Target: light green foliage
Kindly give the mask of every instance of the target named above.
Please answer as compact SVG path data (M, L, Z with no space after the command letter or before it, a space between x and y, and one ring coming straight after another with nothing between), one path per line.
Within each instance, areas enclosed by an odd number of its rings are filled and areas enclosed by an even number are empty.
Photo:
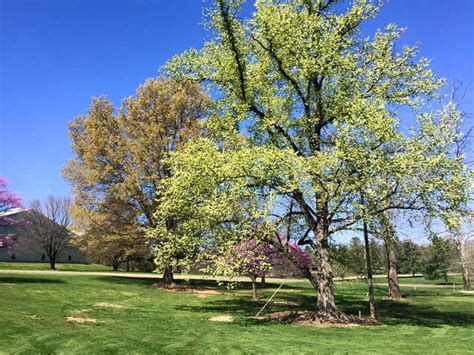
M435 77L429 67L429 61L419 57L417 46L396 49L396 41L404 31L393 24L365 38L358 29L362 22L375 16L380 8L374 1L354 0L344 12L335 1L266 0L256 1L256 12L247 20L238 14L240 1L217 0L207 19L214 36L200 50L192 49L172 59L165 67L166 74L177 79L195 79L216 95L210 118L205 122L209 138L193 144L188 151L189 156L177 155L174 169L187 176L177 180L194 183L171 182L166 197L169 205L156 214L172 215L174 210L197 209L191 213L200 217L186 223L186 231L171 232L159 229L157 233L165 237L163 246L195 250L203 245L199 238L187 239L189 235L202 236L216 230L214 223L219 222L222 233L222 222L243 196L253 202L250 211L261 211L260 217L282 200L293 200L298 208L295 213L310 231L300 241L311 239L324 249L330 236L390 209L419 209L427 206L439 212L446 195L454 195L459 184L457 172L462 170L460 163L448 153L456 137L461 117L452 103L437 111L437 101L443 81ZM328 253L317 253L318 275L329 279ZM403 125L399 113L402 107L418 118L412 130ZM226 228L222 242L234 245L239 233L230 238ZM320 287L331 284L326 280L321 280ZM361 191L367 204L360 204Z
M215 144L206 138L188 144L169 161L172 168L173 178L167 180L160 206L155 215L158 222L157 227L149 232L157 242L157 259L172 264L177 262L185 271L199 257L205 258L210 256L203 249L215 250L219 255L227 255L239 240L264 239L270 234L273 227L267 216L274 194L270 192L264 193L265 199L257 200L255 192L246 188L249 181L266 179L265 171L282 166L278 163L284 163L284 155L277 162L269 160L265 150L258 147L249 147L243 139L238 145L240 149L226 148L219 150ZM223 272L223 268L214 268L215 273ZM172 255L180 255L181 259L175 260ZM278 155L271 155L273 159L278 159ZM173 221L170 229L169 220Z

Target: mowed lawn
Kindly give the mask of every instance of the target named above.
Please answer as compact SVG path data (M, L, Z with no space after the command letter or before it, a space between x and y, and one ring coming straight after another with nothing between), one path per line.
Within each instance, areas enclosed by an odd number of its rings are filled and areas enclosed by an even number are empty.
M152 286L157 280L146 278L129 278L106 276L23 275L13 273L0 275L0 353L61 353L65 354L126 353L302 353L416 353L463 354L474 353L474 296L455 292L449 289L402 289L407 299L401 303L383 300L386 288L377 286L377 294L381 325L365 327L341 328L320 328L296 325L286 325L252 318L265 301L250 302L248 284L230 290L224 287L204 293L166 291ZM284 286L266 312L303 309L314 309L315 297L309 283L300 282ZM353 314L367 314L366 286L362 281L341 283L336 284L337 301L343 311ZM232 323L210 322L209 318L222 315L235 317ZM190 287L218 287L215 282L192 281ZM269 297L279 284L269 284L267 289L260 291L264 298ZM95 321L82 324L68 321L68 316Z
M97 272L109 272L113 269L110 267L98 264L94 264L64 263L58 263L55 268L59 271L78 271L82 272L86 271ZM50 265L47 263L18 262L0 262L0 270L50 270Z

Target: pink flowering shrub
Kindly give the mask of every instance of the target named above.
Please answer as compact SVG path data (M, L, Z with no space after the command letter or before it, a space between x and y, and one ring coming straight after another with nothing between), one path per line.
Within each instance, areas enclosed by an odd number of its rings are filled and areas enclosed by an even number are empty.
M7 180L3 177L0 176L0 228L2 229L6 229L9 227L21 225L21 221L17 220L5 215L4 214L10 210L16 208L21 208L21 198L17 196L7 189ZM6 248L11 249L14 243L14 235L10 233L1 233L1 230L0 231L0 248Z

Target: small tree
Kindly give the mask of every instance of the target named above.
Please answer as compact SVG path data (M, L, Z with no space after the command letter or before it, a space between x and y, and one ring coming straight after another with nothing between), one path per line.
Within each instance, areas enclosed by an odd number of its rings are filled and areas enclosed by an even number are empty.
M31 222L26 229L30 237L30 242L40 245L45 252L49 259L51 269L55 270L57 260L61 257L68 247L70 239L70 233L69 228L71 221L70 214L69 214L71 202L69 198L49 196L45 201L36 200L32 203L28 218Z
M5 213L12 209L17 208L21 208L21 198L15 195L15 194L8 190L6 178L0 176L0 225L1 231L7 231L0 233L0 249L11 249L14 243L13 236L14 238L14 234L9 231L10 228L21 224L21 221L8 217Z
M409 240L405 240L400 243L398 257L398 263L399 271L405 274L410 272L414 278L416 273L421 271L421 253L418 246L413 242Z
M448 272L453 254L453 247L449 240L444 239L438 236L433 236L431 242L431 256L428 261L425 270L425 274L428 279L443 279L446 285L448 282Z
M351 239L349 245L347 263L350 269L356 276L360 277L364 275L366 271L364 243L357 237Z
M251 239L234 246L231 254L217 256L211 264L213 268L213 273L220 273L234 275L247 275L250 279L252 283L252 300L258 300L257 289L257 277L261 277L268 271L274 267L281 269L291 269L294 264L290 259L298 260L303 265L310 270L313 266L313 262L310 256L293 241L291 241L286 245L274 246L281 242L277 240L271 243L262 243L255 239Z
M132 210L131 210L120 201L110 199L106 206L110 209L108 213L100 213L100 211L90 211L73 207L71 213L74 220L74 228L77 232L72 239L72 243L78 247L95 261L100 263L104 263L112 266L114 270L118 270L119 266L124 262L128 271L130 262L141 260L151 257L151 250L145 237L143 229L139 228L134 221L136 217ZM112 215L111 211L116 211Z
M265 271L268 271L271 267L271 258L272 252L271 248L267 245L259 243L252 239L234 246L232 255L220 259L219 261L229 266L231 272L240 275L246 275L250 278L252 285L252 300L258 300L257 289L257 277L261 277Z

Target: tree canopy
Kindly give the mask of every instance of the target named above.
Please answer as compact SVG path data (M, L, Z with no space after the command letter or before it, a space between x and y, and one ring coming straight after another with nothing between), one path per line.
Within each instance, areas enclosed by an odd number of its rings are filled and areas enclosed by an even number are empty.
M192 49L172 59L165 67L166 74L176 80L194 80L216 94L205 126L208 132L207 138L191 143L174 157L170 164L173 174L162 197L161 208L154 213L159 225L150 235L160 235L163 249L195 250L203 245L210 233L220 238L224 245L234 245L243 234L235 232L244 227L228 217L243 207L242 200L251 201L245 212L251 218L259 218L265 226L278 225L275 215L294 215L294 222L305 225L303 232L296 237L299 245L308 245L314 248L319 309L321 314L332 317L344 317L337 310L334 298L329 237L392 209L415 210L430 206L432 211L439 210L446 196L453 192L464 167L460 161L449 152L457 137L461 116L452 102L442 106L440 90L444 82L432 73L427 59L419 57L417 45L397 49L396 42L405 30L392 24L368 37L361 33L360 25L378 13L381 7L372 1L356 0L346 10L335 1L267 0L255 1L255 11L249 19L239 15L241 1L217 0L207 16L213 37L199 50ZM176 217L174 228L163 229L163 222ZM402 117L407 111L414 119L411 126ZM187 218L181 218L188 209L193 211ZM290 201L297 207L288 212ZM366 200L361 204L361 192ZM158 260L164 253L158 251Z

